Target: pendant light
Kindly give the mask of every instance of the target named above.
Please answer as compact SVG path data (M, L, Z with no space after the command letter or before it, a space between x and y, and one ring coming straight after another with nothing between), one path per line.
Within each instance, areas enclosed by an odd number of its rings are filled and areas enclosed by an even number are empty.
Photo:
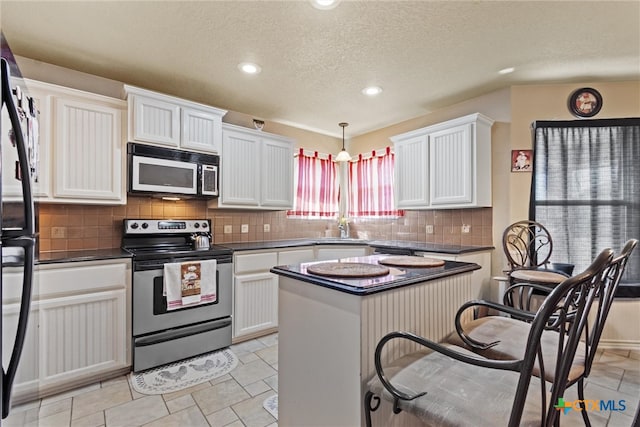
M344 128L349 124L345 122L342 122L338 124L342 128L343 132L342 143L342 149L336 157L335 160L337 162L346 162L351 160L351 156L349 154L345 149L345 145Z

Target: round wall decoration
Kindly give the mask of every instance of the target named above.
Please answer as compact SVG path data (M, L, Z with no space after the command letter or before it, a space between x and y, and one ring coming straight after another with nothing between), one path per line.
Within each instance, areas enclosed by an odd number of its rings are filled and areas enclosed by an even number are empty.
M602 104L602 96L598 91L592 88L580 88L572 93L568 102L568 107L572 114L578 117L586 118L595 116L601 110Z

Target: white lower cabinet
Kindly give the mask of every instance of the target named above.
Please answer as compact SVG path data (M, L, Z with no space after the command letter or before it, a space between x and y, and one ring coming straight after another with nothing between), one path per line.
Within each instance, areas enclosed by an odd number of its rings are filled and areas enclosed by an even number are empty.
M39 302L39 321L41 350L40 355L40 386L54 385L61 381L69 381L114 369L125 367L126 365L125 304L125 289L119 289L51 299Z
M277 327L278 320L278 302L277 298L278 286L278 277L268 271L277 264L277 252L267 252L259 251L250 253L234 254L234 293L233 334L234 338L246 336Z
M33 297L25 344L14 384L13 404L56 393L86 383L93 383L114 373L125 370L130 366L130 310L128 306L131 278L131 260L118 259L107 261L62 263L36 266ZM3 338L3 362L6 366L10 358L20 304L18 295L22 278L21 269L7 268L3 273Z
M242 336L277 327L278 321L277 301L278 277L271 273L258 273L256 274L240 275L235 277L235 307L234 326L235 336Z
M310 247L302 249L292 249L278 252L278 261L277 265L290 265L314 261L315 260L315 256L313 247Z
M277 265L286 265L312 261L315 259L313 247L305 247L278 251L269 250L263 251L250 251L234 254L234 289L233 338L239 340L246 339L274 331L278 325L278 276L270 273L270 269Z
M367 246L351 246L326 245L322 246L317 247L316 261L323 261L355 257L360 257L368 255L371 253L371 249Z

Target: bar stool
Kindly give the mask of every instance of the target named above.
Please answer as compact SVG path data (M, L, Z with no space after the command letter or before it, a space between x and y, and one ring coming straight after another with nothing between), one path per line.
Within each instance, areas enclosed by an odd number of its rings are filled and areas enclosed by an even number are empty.
M550 263L549 260L552 254L553 242L549 231L541 224L534 221L524 220L513 223L504 230L502 240L504 252L510 269L506 273L510 287L522 283L537 285L550 290L572 274L573 265L569 264ZM513 292L506 292L504 296L504 304L514 306ZM535 287L527 287L532 292L528 295L529 299L532 294L536 292ZM519 308L530 309L526 305Z

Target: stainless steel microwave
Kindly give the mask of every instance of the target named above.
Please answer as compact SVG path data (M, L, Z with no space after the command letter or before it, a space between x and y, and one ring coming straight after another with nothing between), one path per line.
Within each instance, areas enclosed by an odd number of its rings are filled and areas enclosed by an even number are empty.
M142 144L128 143L127 147L128 159L128 193L133 194L141 194L163 196L214 198L219 196L218 179L218 174L220 159L217 155L192 152Z

